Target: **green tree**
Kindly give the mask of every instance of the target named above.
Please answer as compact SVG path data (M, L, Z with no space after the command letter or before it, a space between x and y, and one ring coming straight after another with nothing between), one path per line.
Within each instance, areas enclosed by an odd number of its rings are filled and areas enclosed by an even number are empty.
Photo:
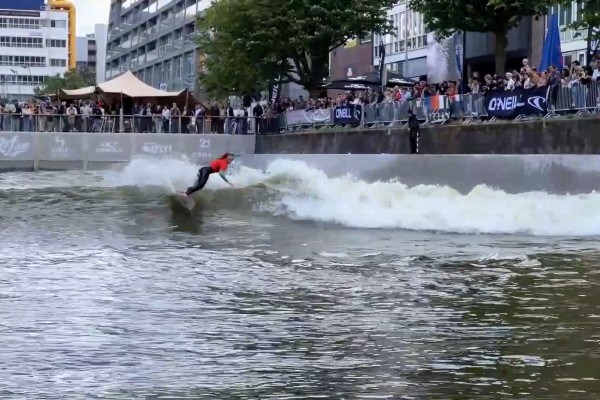
M271 81L282 83L296 82L314 94L328 75L329 52L353 37L363 37L372 33L391 33L391 24L386 14L386 8L391 5L391 0L355 0L351 1L331 0L218 0L198 21L199 30L205 32L198 39L200 51L206 54L205 70L200 77L201 85L210 92L227 91L231 94L245 94L264 88Z
M577 19L570 24L565 28L576 30L575 37L582 36L582 31L586 33L586 40L587 44L586 49L587 61L590 63L600 50L600 0L579 0L577 3ZM568 7L572 6L572 0L562 0L561 6Z
M45 95L56 94L59 89L77 89L95 84L91 78L91 76L82 76L76 69L72 69L64 73L62 77L58 74L54 76L46 78L43 86L41 87L35 88L36 95Z
M511 28L516 27L523 17L544 15L556 0L409 0L410 8L423 14L425 22L429 28L442 37L447 37L459 31L472 32L493 33L496 40L495 50L496 72L500 73L504 72L506 57L507 33Z

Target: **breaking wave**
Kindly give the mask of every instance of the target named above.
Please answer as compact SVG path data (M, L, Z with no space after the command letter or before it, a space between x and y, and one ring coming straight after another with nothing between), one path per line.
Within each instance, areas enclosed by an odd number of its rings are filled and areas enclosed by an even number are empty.
M219 179L211 178L205 188L209 191L229 189L225 198L237 197L237 203L246 201L250 203L258 201L262 204L246 204L262 211L295 219L334 223L355 228L391 228L462 233L473 233L583 236L600 235L600 194L595 192L581 195L556 195L539 192L511 194L482 185L477 186L465 195L447 186L421 185L409 187L398 181L367 182L351 176L329 177L325 172L298 161L280 159L270 164L264 172L233 163L231 179L237 187L232 191ZM168 192L182 190L190 184L197 172L197 166L181 160L140 160L135 160L122 171L108 174L104 180L111 185L161 186ZM270 196L258 197L247 195L250 188L266 190Z

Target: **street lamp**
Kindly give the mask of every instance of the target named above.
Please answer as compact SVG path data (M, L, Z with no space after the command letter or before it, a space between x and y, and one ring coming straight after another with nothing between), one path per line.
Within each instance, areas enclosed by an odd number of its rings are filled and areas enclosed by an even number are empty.
M21 65L22 68L26 70L28 70L30 79L30 83L32 86L36 86L34 84L33 76L32 78L31 66L29 65ZM34 92L35 94L35 89Z
M20 101L23 101L21 93L21 87L19 81L19 75L18 71L14 70L15 69L10 69L11 72L16 75L16 81L18 88Z
M26 70L28 70L30 78L33 84L33 82L31 70L31 66L29 65L25 66L27 65L21 65L22 68Z

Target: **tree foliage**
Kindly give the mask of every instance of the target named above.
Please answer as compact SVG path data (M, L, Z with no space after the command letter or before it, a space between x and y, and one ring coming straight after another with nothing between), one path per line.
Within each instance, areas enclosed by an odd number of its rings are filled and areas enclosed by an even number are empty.
M36 95L47 95L56 94L60 88L69 90L82 88L82 87L94 85L95 83L90 75L84 76L79 74L76 69L72 69L64 73L62 77L58 74L54 76L45 78L44 86L35 89Z
M213 94L247 94L266 87L268 82L276 80L280 83L296 82L313 93L328 75L329 52L353 37L363 37L375 33L387 33L392 30L385 9L393 3L388 0L218 0L198 21L199 29L204 32L198 39L200 51L206 54L205 70L200 76L201 83L205 90Z
M586 32L586 40L587 44L586 49L588 63L591 62L596 54L600 51L600 0L579 0L577 3L577 12L578 18L566 27L569 29L573 29L577 31L575 37L581 36L581 31ZM572 1L562 0L561 6L570 7L572 6Z
M503 73L505 66L506 56L507 32L512 28L516 27L523 17L545 15L549 7L556 2L552 0L409 0L410 8L423 14L425 22L429 28L442 37L447 37L459 31L473 32L494 33L496 40L495 54L496 58L496 73Z

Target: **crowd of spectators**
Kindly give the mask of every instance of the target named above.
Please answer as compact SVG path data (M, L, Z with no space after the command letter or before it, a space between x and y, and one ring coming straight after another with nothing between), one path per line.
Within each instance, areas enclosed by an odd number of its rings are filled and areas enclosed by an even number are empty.
M556 66L552 65L546 70L542 71L538 71L535 67L530 66L528 59L523 59L523 66L518 70L515 69L508 72L503 76L495 75L486 75L482 78L476 71L469 80L468 89L469 93L479 93L484 94L490 91L510 91L521 88L528 89L550 86L558 86L571 88L578 85L588 85L595 81L600 80L600 60L595 60L595 68L588 66L581 66L578 61L573 61L570 67L566 67L559 71Z
M149 133L233 133L234 129L247 134L246 124L242 118L224 118L231 117L249 116L246 110L242 115L237 115L229 104L213 103L208 110L201 104L179 107L175 102L170 106L131 103L123 105L123 120L120 119L119 106L113 103L107 104L101 101L80 101L53 103L48 100L34 100L24 103L8 100L0 103L0 130L39 132L115 132L119 131Z
M522 88L529 89L551 86L567 88L576 88L580 85L589 85L593 82L600 82L600 59L594 62L595 69L590 66L581 66L578 61L574 61L569 67L565 67L560 71L553 65L546 70L541 72L531 66L528 59L523 59L521 68L511 70L503 75L489 74L482 76L477 72L473 72L467 83L462 85L456 81L446 81L439 84L431 84L423 80L412 87L394 87L381 91L377 90L361 91L348 91L339 94L335 97L310 98L306 100L301 96L297 99L283 98L267 105L267 109L274 115L295 110L304 110L327 109L333 106L339 106L353 104L363 105L404 101L440 95L452 97L461 94L484 95L491 91L511 91Z

